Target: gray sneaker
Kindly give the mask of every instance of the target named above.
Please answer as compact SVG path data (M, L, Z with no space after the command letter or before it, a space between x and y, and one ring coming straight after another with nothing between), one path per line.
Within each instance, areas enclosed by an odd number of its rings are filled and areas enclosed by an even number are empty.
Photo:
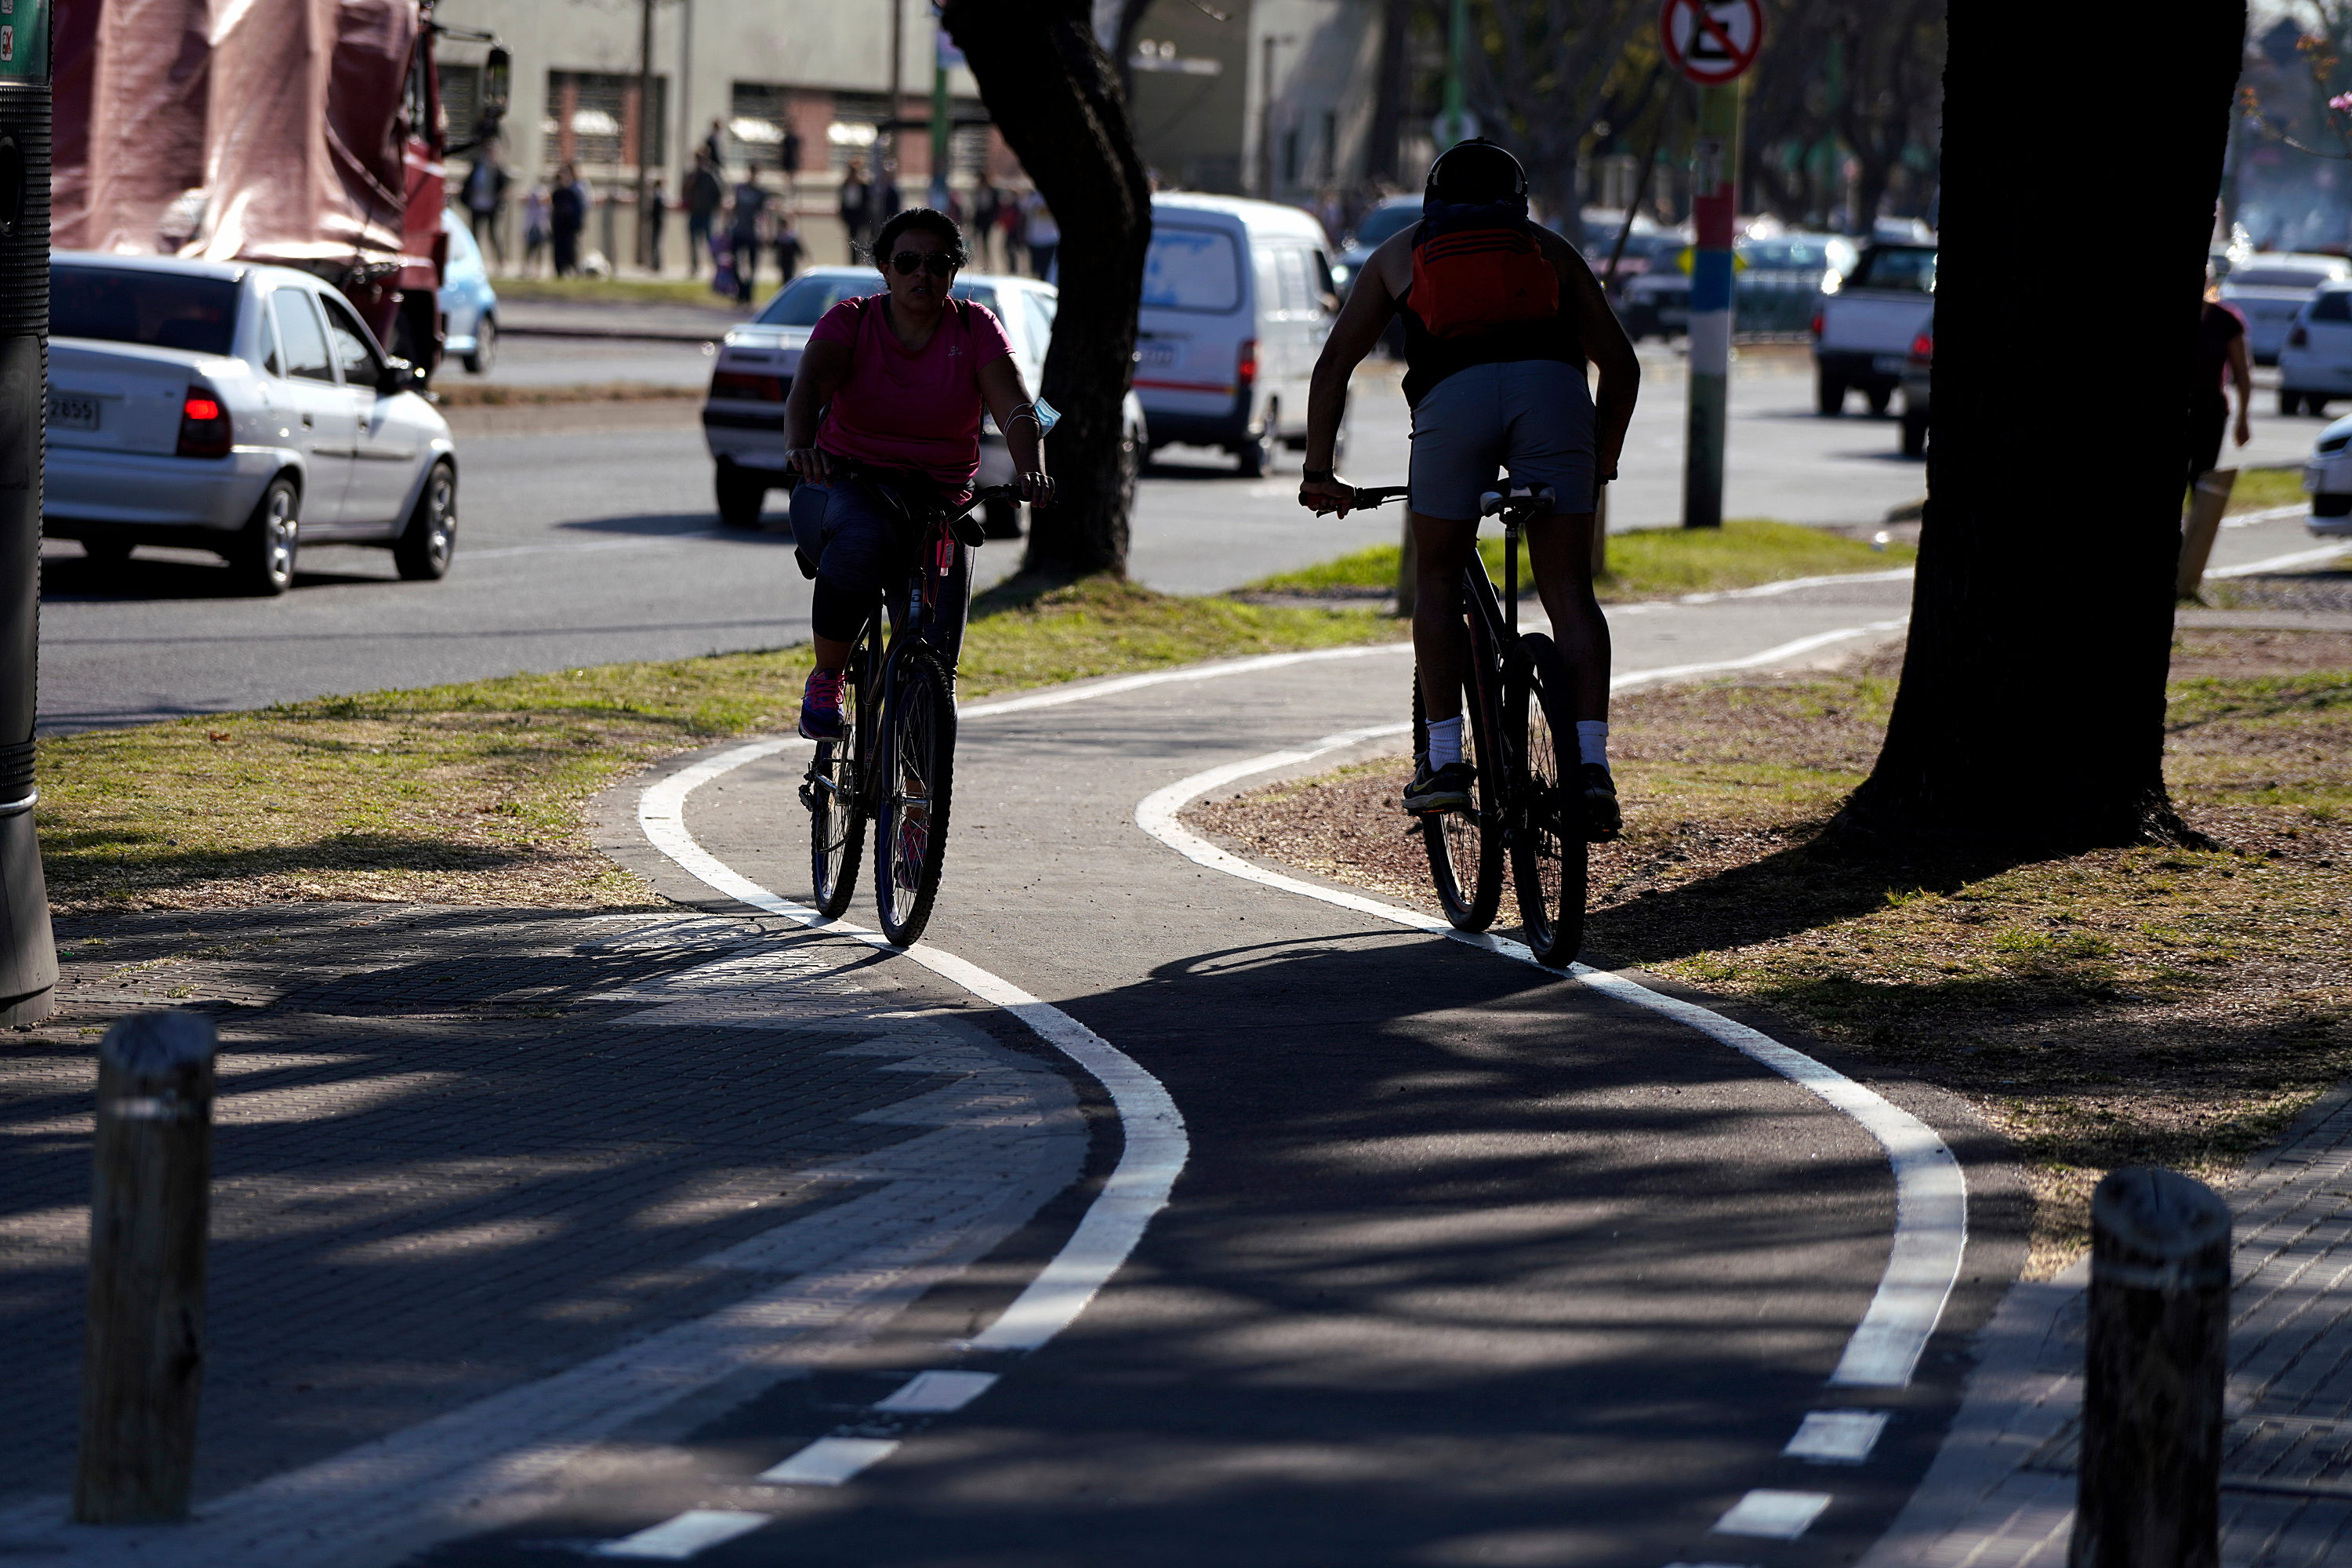
M1472 808L1472 788L1476 778L1475 767L1465 762L1455 762L1433 771L1423 760L1403 795L1402 805L1406 813L1415 815L1452 812L1469 813Z

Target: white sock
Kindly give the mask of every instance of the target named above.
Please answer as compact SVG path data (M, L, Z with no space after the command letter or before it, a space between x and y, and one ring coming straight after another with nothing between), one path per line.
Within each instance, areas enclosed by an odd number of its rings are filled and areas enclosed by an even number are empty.
M1433 771L1461 760L1462 717L1458 715L1449 720L1430 721L1426 723L1428 765Z
M1606 750L1609 727L1606 721L1577 721L1576 728L1580 763L1601 765L1606 770L1609 766Z

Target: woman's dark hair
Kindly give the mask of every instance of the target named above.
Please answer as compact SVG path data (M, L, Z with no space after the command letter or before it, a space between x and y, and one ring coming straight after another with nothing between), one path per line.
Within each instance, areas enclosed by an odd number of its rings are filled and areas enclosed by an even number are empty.
M1527 194L1527 174L1517 158L1501 146L1483 139L1461 142L1440 155L1432 165L1426 190L1447 204L1485 204Z
M949 256L959 268L969 264L970 257L960 227L949 215L926 206L902 210L885 222L869 251L869 260L878 268L887 268L898 237L911 229L923 229L946 242Z

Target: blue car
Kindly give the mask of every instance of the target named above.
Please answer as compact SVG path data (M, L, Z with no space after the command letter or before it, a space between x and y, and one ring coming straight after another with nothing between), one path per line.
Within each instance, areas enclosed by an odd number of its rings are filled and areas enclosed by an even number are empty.
M447 240L447 260L444 282L437 293L438 307L446 321L445 354L459 360L469 374L483 374L494 365L497 345L497 300L480 250L457 211L445 208L442 222Z

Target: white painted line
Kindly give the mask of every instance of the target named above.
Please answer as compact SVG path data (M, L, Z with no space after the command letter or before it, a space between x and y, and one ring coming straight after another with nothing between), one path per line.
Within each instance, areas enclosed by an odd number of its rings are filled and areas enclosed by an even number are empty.
M680 1561L689 1559L704 1550L756 1531L769 1522L769 1515L741 1511L697 1510L684 1512L664 1522L619 1540L604 1542L590 1551L589 1555L604 1558Z
M1135 1248L1150 1219L1162 1208L1190 1152L1181 1117L1160 1080L1076 1020L990 972L925 943L898 950L878 933L844 921L826 921L815 910L782 899L732 869L703 848L684 826L685 802L693 790L740 766L801 742L779 738L736 747L650 784L640 795L639 827L655 847L706 886L767 912L903 955L982 999L1009 1012L1097 1079L1108 1092L1120 1119L1124 1142L1119 1161L1067 1242L998 1320L969 1343L972 1349L1034 1351L1074 1321Z
M1798 1431L1782 1451L1784 1456L1824 1464L1857 1464L1866 1461L1890 1419L1885 1412L1836 1410L1811 1412L1804 1416Z
M1561 972L1617 1000L1674 1017L1794 1082L1862 1125L1885 1150L1896 1187L1897 1218L1890 1256L1878 1288L1829 1381L1832 1386L1897 1387L1907 1385L1959 1272L1968 1234L1965 1174L1948 1148L1932 1129L1862 1084L1743 1024L1580 962ZM1300 750L1278 752L1207 770L1152 793L1135 808L1138 826L1199 865L1539 966L1527 945L1489 932L1463 933L1433 917L1370 898L1286 877L1231 855L1185 828L1176 820L1181 810L1200 795L1253 774L1301 763L1407 726L1394 724L1334 734ZM1806 638L1782 647L1805 652L1820 639ZM1726 668L1768 661L1759 658L1726 662ZM1618 679L1631 682L1656 673L1638 670ZM1702 673L1714 667L1680 667L1685 673Z
M2209 578L2232 578L2313 564L2332 561L2352 548L2352 539L2320 548L2284 554L2227 567L2209 569L2205 575Z
M1739 658L1658 667L1614 674L1610 684L1612 691L1650 683L1769 666L1787 661L1839 643L1901 629L1908 623L1906 616L1807 636Z
M2306 515L2310 510L2308 501L2225 516L2221 525L2224 528L2236 528Z
M1712 1527L1712 1532L1783 1540L1798 1540L1833 1500L1830 1494L1767 1489L1750 1490Z
M1736 1564L1709 1562L1695 1563L1678 1563L1667 1564L1667 1568L1754 1568L1753 1564Z
M1400 641L1255 657L1119 677L1087 684L1056 688L1037 693L958 706L959 719L986 717L1064 705L1166 684L1195 682L1309 662L1411 653L1410 641Z
M998 1373L965 1371L925 1371L875 1405L876 1410L898 1413L946 1413L962 1409L998 1381Z
M837 1437L818 1439L755 1478L759 1482L772 1485L840 1486L846 1483L867 1468L888 1457L901 1445L896 1440Z
M1776 596L1805 589L1824 586L1903 581L1915 577L1916 569L1908 566L1874 572L1828 574L1780 580L1748 587L1681 595L1670 602L1682 605L1701 605L1729 600Z

